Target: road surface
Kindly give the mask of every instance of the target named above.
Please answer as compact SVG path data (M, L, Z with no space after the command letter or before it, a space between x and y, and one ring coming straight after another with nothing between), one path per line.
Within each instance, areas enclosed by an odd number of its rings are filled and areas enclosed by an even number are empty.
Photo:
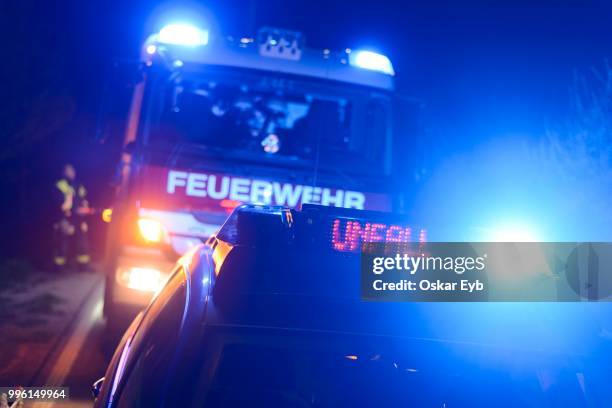
M104 324L102 315L103 297L103 282L102 278L84 302L82 307L56 348L49 357L38 375L31 383L36 386L58 386L69 387L70 399L66 402L48 402L26 403L25 408L72 408L91 407L93 403L93 398L91 394L91 386L94 381L103 376L107 365L109 356L105 355L103 347L104 335Z

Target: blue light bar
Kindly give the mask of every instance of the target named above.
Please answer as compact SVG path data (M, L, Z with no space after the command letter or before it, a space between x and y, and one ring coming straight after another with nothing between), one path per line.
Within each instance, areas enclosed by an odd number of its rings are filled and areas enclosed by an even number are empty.
M392 64L387 56L375 52L364 50L358 50L350 52L349 56L349 61L350 65L360 68L379 72L393 76L395 73Z
M209 35L208 31L204 30L192 25L186 24L170 24L165 26L159 31L158 40L161 43L194 47L197 46L202 46L208 44Z

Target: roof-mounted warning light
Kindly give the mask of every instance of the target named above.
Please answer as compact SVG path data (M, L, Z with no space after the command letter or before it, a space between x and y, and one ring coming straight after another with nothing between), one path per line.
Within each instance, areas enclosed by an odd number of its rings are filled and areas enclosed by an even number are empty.
M387 56L372 51L364 50L352 50L349 54L349 64L352 66L363 69L380 72L391 76L395 75L394 69L390 60Z
M360 252L363 243L415 243L422 244L426 242L426 230L411 227L405 215L307 204L303 204L301 211L291 210L285 207L248 204L237 207L220 230L218 238L231 244L252 246L265 245L283 245L291 241L312 246L343 252Z
M165 44L178 45L191 47L207 45L209 40L209 35L208 31L190 24L180 23L173 23L165 26L160 30L157 37L157 42Z
M302 50L304 41L302 33L282 29L267 27L265 27L259 30L257 38L258 38L259 50L260 55L269 57L293 60L301 60Z

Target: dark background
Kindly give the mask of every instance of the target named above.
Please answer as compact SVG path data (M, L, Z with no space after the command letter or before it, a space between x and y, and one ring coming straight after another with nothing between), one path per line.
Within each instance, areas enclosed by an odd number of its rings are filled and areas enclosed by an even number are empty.
M270 25L303 31L310 47L339 49L367 46L388 54L395 65L400 92L425 101L422 136L427 150L416 152L408 147L404 158L418 163L418 178L406 174L406 183L419 182L424 186L418 206L437 209L429 218L445 224L463 214L455 203L462 192L446 195L447 186L456 187L487 169L469 167L453 179L453 163L474 162L470 155L486 146L485 157L496 166L498 156L511 157L492 183L501 188L475 200L479 203L501 196L500 206L475 211L474 196L492 181L479 179L468 185L472 200L464 200L466 219L456 223L460 230L483 213L498 215L519 209L521 218L535 219L566 202L568 194L596 194L591 200L605 200L610 190L582 192L569 185L556 186L547 179L541 182L549 188L549 205L536 210L524 202L544 200L531 194L542 186L523 184L537 169L517 173L527 162L541 160L530 155L528 160L518 153L505 156L508 150L543 139L546 130L562 124L571 113L570 91L575 73L602 66L612 54L612 3L602 0L546 1L447 1L365 2L347 1L215 0L180 4L197 10L225 34L253 35L258 27ZM103 118L100 112L112 58L135 59L145 35L157 27L160 15L174 3L141 0L131 1L101 0L52 2L22 0L1 2L0 11L0 37L2 53L0 96L0 187L3 193L0 208L0 257L23 255L43 257L49 248L50 191L63 161L75 162L81 178L90 188L93 205L101 207L110 203L109 181L113 174L115 149L112 144L99 142L124 128L120 117ZM578 220L562 232L548 227L559 238L572 238L584 222ZM559 217L586 213L580 201L559 212ZM559 224L547 219L547 226Z

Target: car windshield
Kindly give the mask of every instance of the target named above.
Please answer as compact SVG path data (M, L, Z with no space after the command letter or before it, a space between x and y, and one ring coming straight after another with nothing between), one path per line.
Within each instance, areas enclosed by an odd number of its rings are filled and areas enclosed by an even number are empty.
M251 160L288 161L320 168L338 168L348 172L362 173L382 172L386 166L390 136L388 123L390 119L388 97L384 94L343 85L312 82L260 73L215 69L210 68L205 72L175 75L160 81L154 90L155 108L148 127L146 143L158 149L173 149L182 144L197 145L217 154L237 156Z

